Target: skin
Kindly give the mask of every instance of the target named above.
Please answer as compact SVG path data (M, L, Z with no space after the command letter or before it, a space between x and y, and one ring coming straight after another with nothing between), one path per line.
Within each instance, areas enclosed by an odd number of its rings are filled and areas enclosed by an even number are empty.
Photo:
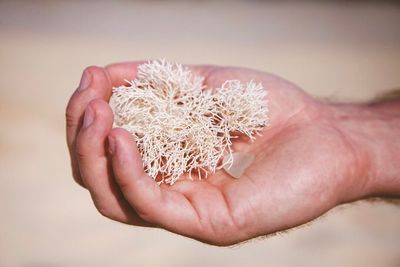
M98 211L104 216L116 221L137 226L157 227L213 245L226 246L300 225L315 219L337 205L374 196L398 197L400 193L400 157L398 152L400 148L400 103L395 101L369 105L331 104L319 102L304 93L300 88L277 76L249 69L211 66L190 66L193 72L206 78L204 84L208 87L218 87L226 79L253 80L262 83L269 93L269 125L253 143L244 138L235 142L234 150L254 155L255 159L238 180L222 170L200 181L180 180L172 186L164 185L159 186L144 172L140 156L132 136L121 128L112 129L113 115L108 103L112 87L124 84L125 79L134 79L139 62L113 64L105 67L88 67L83 73L81 83L70 99L66 110L67 138L74 180L88 190Z

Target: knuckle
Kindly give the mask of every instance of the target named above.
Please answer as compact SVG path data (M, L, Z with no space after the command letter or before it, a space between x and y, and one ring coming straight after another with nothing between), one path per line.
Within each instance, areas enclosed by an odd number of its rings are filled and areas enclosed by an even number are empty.
M73 127L78 125L78 121L76 114L75 116L74 108L70 105L66 107L65 116L67 127Z
M138 216L142 219L147 222L154 223L155 223L154 217L150 211L149 213L149 209L147 209L135 207L135 210Z
M235 231L226 231L225 229L225 231L217 233L212 232L204 233L204 241L209 244L220 247L224 247L233 245L238 243L241 239L237 236Z
M244 216L243 212L242 211L237 209L238 208L233 208L231 211L231 218L233 226L234 227L241 231L242 230L247 228L248 226L248 216Z
M129 183L125 181L121 181L121 178L118 182L118 185L121 191L124 192L129 192L130 188L130 187Z
M213 234L205 233L201 233L199 237L195 239L197 239L202 242L214 246L221 247L225 247L230 246L236 244L238 240L235 240L230 237L224 236L217 236Z
M82 187L85 188L86 188L86 187L80 177L80 176L73 175L74 180L76 183L77 184Z
M119 211L119 209L109 204L100 203L96 203L95 201L95 205L98 212L103 216L112 220L121 221L121 216L118 211Z
M97 66L92 65L87 67L86 67L83 72L82 75L85 75L87 73L93 74L97 74L98 72L102 72L102 68Z
M73 167L72 169L72 173L74 181L80 186L84 188L86 188L85 184L84 184L80 173L78 169L77 171L77 168Z
M111 208L107 205L102 203L96 202L95 201L95 206L98 212L105 217L109 218L113 218L114 213L112 208Z
M88 66L90 67L86 67L82 75L89 74L92 76L95 81L103 81L107 82L109 81L107 72L105 68L96 66Z
M77 145L75 149L75 153L77 157L78 161L81 161L87 158L87 154L88 154L84 146L80 145Z
M222 239L217 239L213 238L210 243L212 245L220 247L225 247L230 246L236 244L236 242L234 241Z
M79 118L82 114L81 107L82 105L78 102L80 102L79 99L80 93L79 95L76 91L71 97L65 109L65 115L67 126L77 126L77 125L79 122Z
M74 92L69 100L65 110L65 115L68 126L76 126L78 123L78 119L82 114L83 111L87 105L90 101L99 97L98 92L91 87L90 87L82 91L77 90ZM85 73L89 73L93 75L104 75L104 72L102 68L95 66L88 66L83 72L82 77Z

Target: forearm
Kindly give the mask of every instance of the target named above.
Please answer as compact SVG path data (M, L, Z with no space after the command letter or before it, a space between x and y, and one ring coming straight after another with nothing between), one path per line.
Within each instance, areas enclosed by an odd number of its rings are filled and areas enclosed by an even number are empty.
M379 103L354 105L350 104L334 104L330 106L334 119L334 124L343 134L348 141L351 148L354 153L357 172L355 177L351 181L350 186L354 189L352 195L350 192L348 201L361 198L376 196L383 197L400 197L400 100L393 100Z

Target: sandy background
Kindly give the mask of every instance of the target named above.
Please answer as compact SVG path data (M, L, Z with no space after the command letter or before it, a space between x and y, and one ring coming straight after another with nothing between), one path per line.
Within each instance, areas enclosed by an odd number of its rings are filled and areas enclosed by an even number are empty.
M347 101L367 100L377 94L400 86L400 5L379 1L366 3L290 1L121 1L85 1L0 1L0 267L17 266L37 267L61 266L301 266L400 266L400 210L398 206L381 203L358 203L336 209L310 226L233 248L218 248L209 246L159 230L141 229L116 223L102 217L95 210L86 191L77 186L72 180L64 137L64 108L69 97L78 84L82 70L89 65L104 65L112 62L163 57L187 63L209 63L244 66L276 73L302 86L306 91L315 96Z

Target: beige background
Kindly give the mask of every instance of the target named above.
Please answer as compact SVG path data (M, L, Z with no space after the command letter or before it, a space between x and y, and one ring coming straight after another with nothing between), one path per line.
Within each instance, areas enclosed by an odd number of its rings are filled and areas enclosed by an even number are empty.
M400 86L400 6L380 1L366 3L291 1L121 1L90 1L0 1L0 266L281 266L400 266L400 210L398 206L381 203L358 203L335 209L311 225L294 231L231 248L218 248L209 246L159 230L141 229L116 223L102 217L94 209L87 192L72 182L64 136L64 108L69 97L78 84L82 70L89 65L103 65L113 62L164 57L186 63L208 63L244 66L276 73L296 83L315 96L345 101L368 100L377 94Z

